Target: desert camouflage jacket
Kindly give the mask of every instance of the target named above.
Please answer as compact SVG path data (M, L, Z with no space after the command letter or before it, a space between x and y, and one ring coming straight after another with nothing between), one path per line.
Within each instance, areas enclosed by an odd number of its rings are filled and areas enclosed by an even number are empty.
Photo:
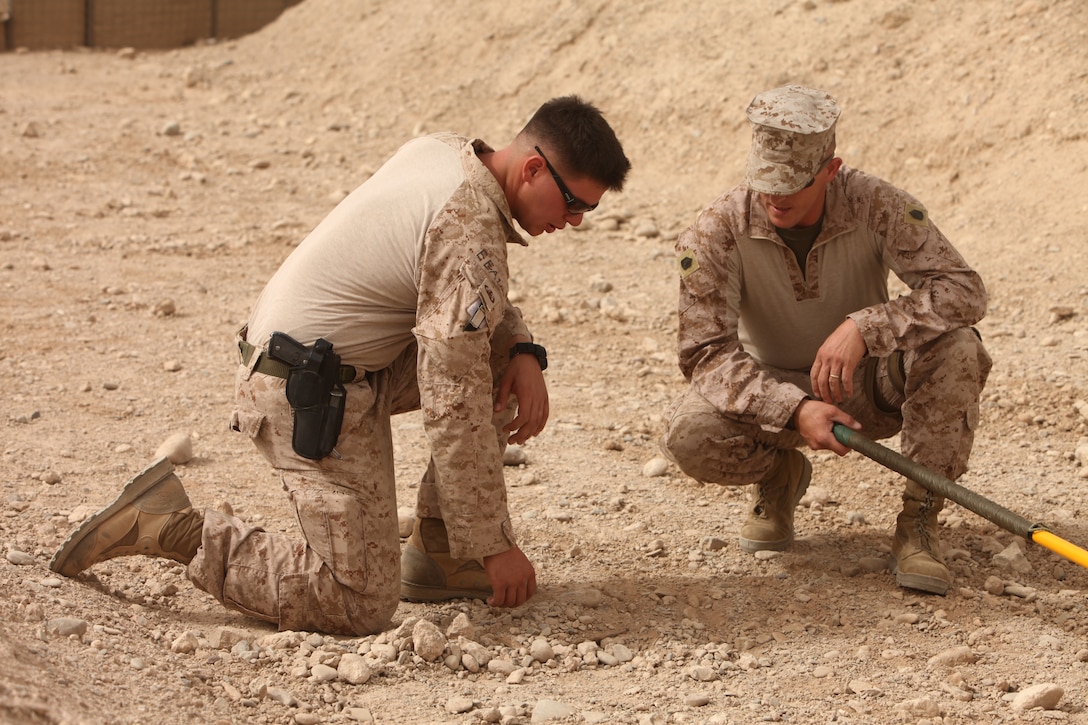
M725 194L700 213L694 225L681 234L676 245L680 275L678 351L681 371L703 396L726 414L763 425L783 428L806 392L776 377L776 369L808 370L822 341L847 317L857 324L871 356L885 357L895 349L913 349L952 329L972 325L984 315L987 297L982 280L928 217L927 210L912 197L877 177L843 166L828 188L822 228L807 258L804 272L769 220L757 196L742 185ZM909 293L890 299L887 282L891 271L909 288Z

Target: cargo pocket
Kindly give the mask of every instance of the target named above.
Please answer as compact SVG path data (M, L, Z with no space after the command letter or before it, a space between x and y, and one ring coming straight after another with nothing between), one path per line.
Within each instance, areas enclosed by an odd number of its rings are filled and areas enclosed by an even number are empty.
M369 531L365 507L357 496L332 490L332 486L300 474L285 480L298 520L308 546L316 557L327 566L332 575L327 587L316 587L322 611L341 613L345 611L340 586L361 594L366 589L368 581L368 548L367 535Z
M231 430L242 433L254 440L258 435L265 418L264 414L254 410L246 410L236 409L231 413L229 425Z

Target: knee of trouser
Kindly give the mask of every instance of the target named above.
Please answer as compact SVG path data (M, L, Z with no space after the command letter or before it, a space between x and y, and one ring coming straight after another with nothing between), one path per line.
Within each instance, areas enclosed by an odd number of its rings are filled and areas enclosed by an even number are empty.
M913 387L910 382L912 378L928 378L938 369L955 371L954 379L964 383L969 382L976 382L980 393L985 383L992 365L992 360L982 344L980 336L974 328L959 328L943 334L918 350L905 353L902 358L904 367L907 388Z
M666 456L676 463L685 472L696 462L705 457L707 440L705 416L681 414L673 417L667 421L666 428L661 440L661 447Z
M377 633L388 629L399 602L399 587L386 587L387 591L363 590L352 589L337 582L331 577L319 577L303 574L284 577L279 582L279 598L278 625L281 630L317 631L333 634L364 636Z

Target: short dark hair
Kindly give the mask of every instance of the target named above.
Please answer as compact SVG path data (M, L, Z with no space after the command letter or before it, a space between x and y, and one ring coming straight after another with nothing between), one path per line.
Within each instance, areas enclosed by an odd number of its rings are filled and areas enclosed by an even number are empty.
M574 175L592 178L613 191L621 191L631 166L613 130L596 107L575 95L550 99L537 110L520 134L545 147L545 152L558 158L563 168Z

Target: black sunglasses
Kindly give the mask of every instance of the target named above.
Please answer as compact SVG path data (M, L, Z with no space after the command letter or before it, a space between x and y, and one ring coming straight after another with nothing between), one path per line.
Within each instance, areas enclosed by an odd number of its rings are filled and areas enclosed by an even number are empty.
M594 210L599 204L589 204L577 198L566 185L538 146L534 146L536 151L544 161L563 197L568 211L573 214L581 214Z
M812 187L816 180L816 178L827 164L834 158L834 154L821 162L818 168L813 177L802 189L806 189Z

